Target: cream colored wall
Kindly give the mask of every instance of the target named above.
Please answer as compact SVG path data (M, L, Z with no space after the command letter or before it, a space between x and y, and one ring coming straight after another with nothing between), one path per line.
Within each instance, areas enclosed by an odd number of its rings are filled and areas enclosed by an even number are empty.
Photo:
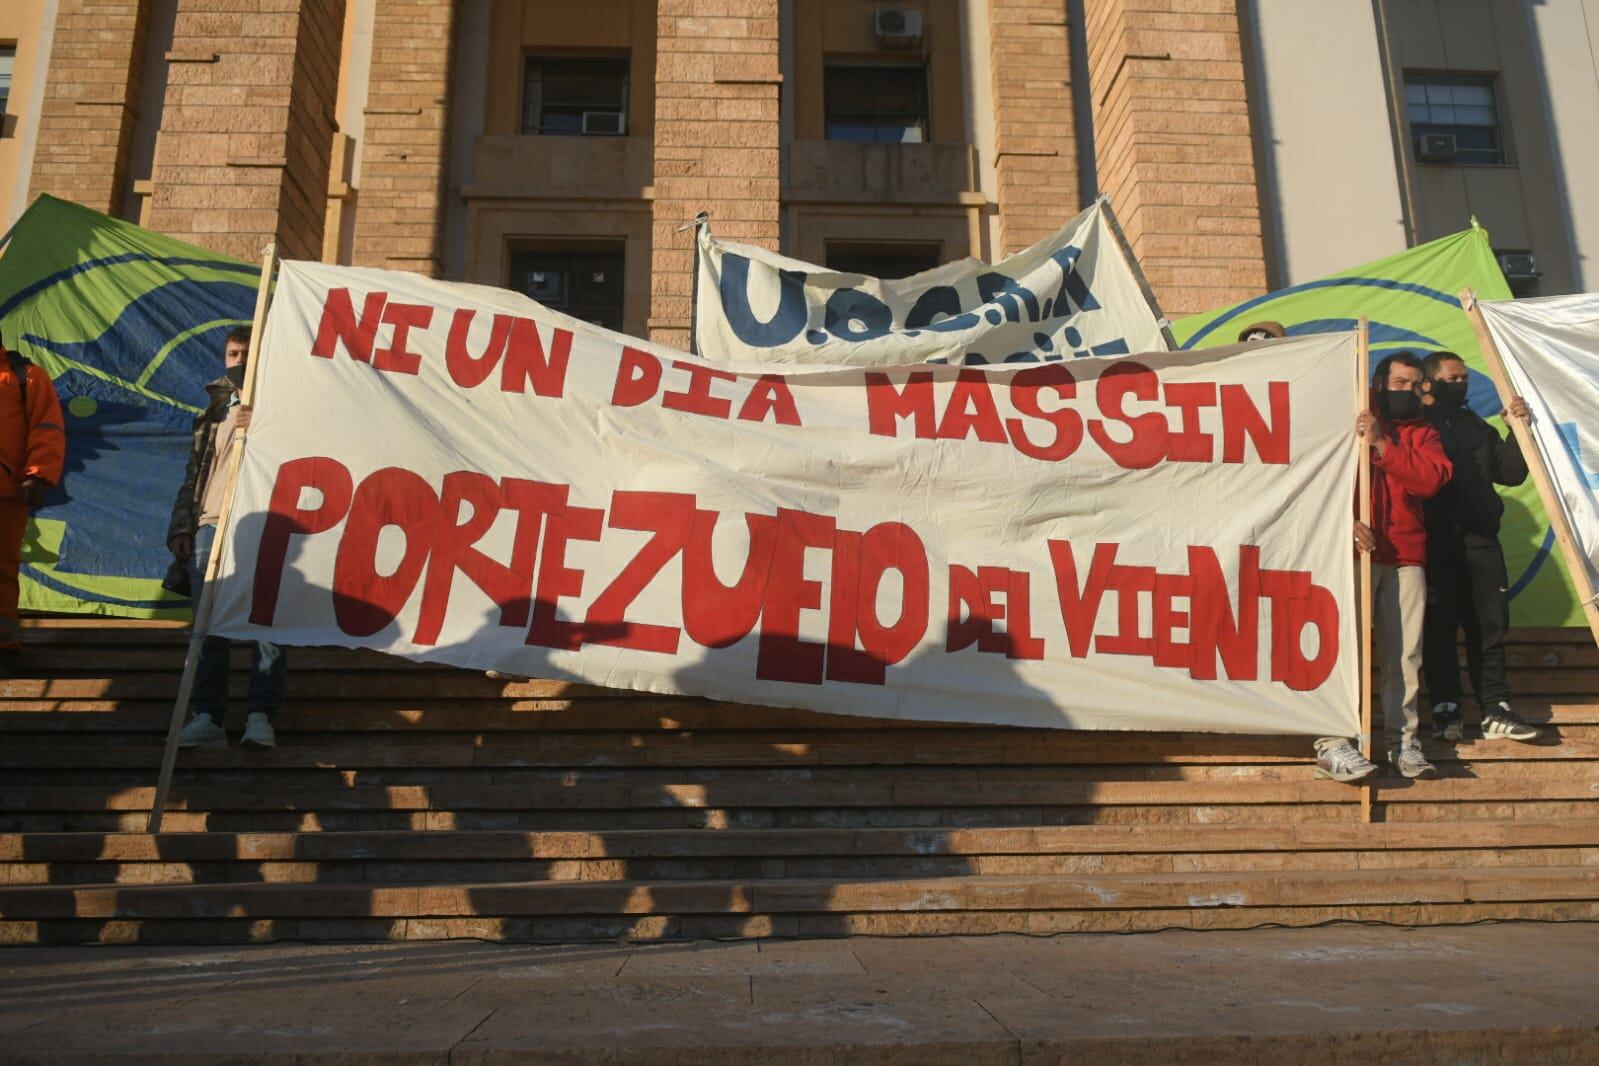
M1528 5L1538 57L1547 79L1547 102L1552 130L1556 181L1560 184L1574 267L1573 288L1583 291L1599 291L1599 197L1592 192L1599 184L1599 0L1565 0L1561 2Z
M477 148L483 134L488 88L484 74L492 47L493 0L457 0L454 65L449 116L450 154L447 166L448 186L445 208L444 277L454 279L466 278L468 254L468 211L463 191L477 182Z
M346 264L353 262L355 229L360 205L361 164L365 140L365 109L369 95L377 0L347 0L340 56L339 79L334 109L335 133L332 147L322 254L323 262Z
M1474 215L1490 232L1496 249L1532 249L1543 272L1537 295L1573 291L1574 277L1562 191L1557 178L1546 99L1546 71L1537 56L1524 0L1385 0L1397 70L1495 73L1501 129L1505 137L1508 161L1504 166L1416 164L1412 169L1414 218L1418 240L1432 239L1463 229ZM1408 124L1403 124L1404 142L1410 152ZM1573 195L1588 195L1580 186Z
M965 0L961 5L962 24L961 28L966 124L966 138L974 150L977 187L985 201L979 226L980 242L969 250L972 256L992 262L1000 246L999 217L994 207L998 193L995 165L995 110L990 50L988 0Z
M15 44L17 49L10 95L0 136L0 233L8 229L31 201L27 188L32 165L32 151L41 103L51 34L55 18L56 0L0 0L0 43Z
M362 146L365 132L365 114L370 82L376 9L376 0L346 0L346 14L343 44L341 50L341 73L335 116L338 130L350 138L352 145L351 157L347 160L349 181L358 188L360 183Z
M1405 249L1406 236L1382 61L1371 0L1254 0L1251 85L1256 116L1263 204L1274 288L1306 281Z
M121 201L121 218L140 224L147 224L152 190L151 182L168 80L168 62L165 55L172 49L178 0L151 0L148 6L148 22L140 81L140 99L133 130L133 138Z

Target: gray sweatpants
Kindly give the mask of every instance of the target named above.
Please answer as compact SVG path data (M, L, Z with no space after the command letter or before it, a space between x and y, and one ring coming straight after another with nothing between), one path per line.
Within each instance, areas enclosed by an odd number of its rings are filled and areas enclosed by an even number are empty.
M1374 654L1380 669L1380 698L1388 748L1415 743L1419 726L1418 702L1427 589L1424 569L1416 566L1395 566L1373 563ZM1317 750L1342 738L1324 737L1314 742Z
M1425 572L1422 567L1373 564L1374 651L1380 669L1381 703L1388 746L1408 745L1416 740L1419 724L1418 701L1427 592Z

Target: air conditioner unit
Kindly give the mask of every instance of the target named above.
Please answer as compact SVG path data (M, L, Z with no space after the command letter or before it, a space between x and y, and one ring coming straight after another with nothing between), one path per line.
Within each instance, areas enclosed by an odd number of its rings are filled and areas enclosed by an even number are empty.
M1508 281L1532 281L1541 276L1534 255L1528 253L1516 252L1514 253L1499 253L1496 257L1502 272Z
M595 112L583 112L581 130L584 135L622 135L625 131L625 115L620 111L597 111Z
M886 45L913 45L921 40L923 33L923 17L921 12L914 9L895 7L887 7L874 10L874 33L878 41Z
M1457 157L1456 135L1445 133L1423 133L1417 139L1417 158L1420 163L1453 163Z

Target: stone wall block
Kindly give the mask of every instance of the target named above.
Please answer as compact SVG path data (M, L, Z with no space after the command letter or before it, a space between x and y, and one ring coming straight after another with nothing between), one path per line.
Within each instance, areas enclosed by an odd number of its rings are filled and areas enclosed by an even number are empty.
M1260 206L1243 69L1236 0L1086 0L1088 51L1094 81L1095 155L1101 188L1111 196L1124 230L1165 312L1173 316L1219 307L1259 293L1266 285Z

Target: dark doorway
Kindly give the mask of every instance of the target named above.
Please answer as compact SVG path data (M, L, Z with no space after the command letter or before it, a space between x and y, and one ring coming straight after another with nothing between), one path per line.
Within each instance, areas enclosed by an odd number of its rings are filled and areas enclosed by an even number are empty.
M938 242L869 243L853 242L828 242L826 248L826 266L831 270L865 275L885 279L905 278L940 265L942 261L942 245Z
M598 326L617 331L622 330L624 254L622 244L567 248L524 247L513 249L510 256L509 288L524 293L545 306Z

